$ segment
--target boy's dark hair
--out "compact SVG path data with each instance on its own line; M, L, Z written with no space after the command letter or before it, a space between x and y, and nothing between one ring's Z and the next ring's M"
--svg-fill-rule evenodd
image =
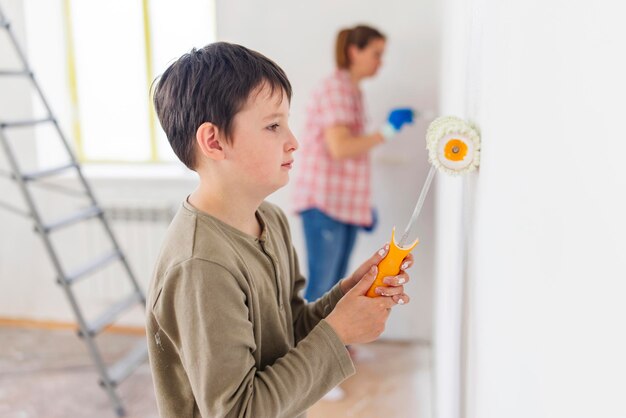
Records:
M289 81L283 70L271 60L259 53L239 45L222 42L217 42L185 54L168 67L164 73L154 82L153 100L157 115L173 150L181 161L190 169L195 170L195 137L197 129L202 123L211 122L223 133L226 141L231 141L233 119L245 104L251 92L266 82L272 95L277 88L283 91L291 101L292 89Z

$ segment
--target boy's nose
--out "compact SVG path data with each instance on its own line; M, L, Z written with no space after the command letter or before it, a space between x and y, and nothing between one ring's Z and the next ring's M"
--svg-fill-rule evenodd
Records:
M298 141L291 131L290 132L290 138L287 144L288 151L292 151L291 152L295 151L299 148L299 144Z

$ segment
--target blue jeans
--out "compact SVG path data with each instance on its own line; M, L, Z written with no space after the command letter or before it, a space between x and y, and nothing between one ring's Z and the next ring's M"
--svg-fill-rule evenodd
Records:
M350 255L354 247L359 226L344 223L333 219L317 209L309 209L300 213L302 218L306 242L309 273L307 286L304 297L309 301L315 301L333 287L339 280L345 276L348 265Z

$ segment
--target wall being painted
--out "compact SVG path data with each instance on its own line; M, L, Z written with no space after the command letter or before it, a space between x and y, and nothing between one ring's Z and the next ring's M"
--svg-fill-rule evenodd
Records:
M602 0L596 2L447 0L443 19L458 17L461 28L447 25L444 34L444 70L442 74L442 111L477 121L482 133L482 161L479 174L460 182L440 182L437 217L452 213L453 224L438 223L438 270L437 283L441 278L456 295L466 284L465 343L449 331L450 325L458 332L461 322L458 310L446 316L444 292L437 291L437 322L436 331L437 385L439 417L513 418L518 417L626 417L625 391L626 313L626 261L624 257L626 228L626 179L623 148L625 137L619 127L626 111L626 57L623 53L626 28L622 22L626 6L614 1ZM445 389L458 387L459 378L464 382L460 400ZM447 357L459 368L444 368ZM465 242L462 214L468 218ZM458 199L448 206L445 195ZM458 353L458 341L466 352Z

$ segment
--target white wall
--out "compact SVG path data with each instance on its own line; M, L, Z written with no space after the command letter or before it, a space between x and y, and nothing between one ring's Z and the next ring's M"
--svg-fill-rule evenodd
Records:
M329 0L308 3L273 0L264 2L246 1L217 1L218 36L220 40L238 42L268 55L285 69L294 87L291 115L291 125L297 135L301 135L305 104L311 90L316 83L333 69L334 38L339 28L363 22L379 27L389 38L384 68L376 79L366 83L364 88L372 127L379 125L384 119L389 109L398 105L409 105L419 109L433 109L437 107L439 31L437 2L433 0L418 2L395 0L383 4L374 0L333 2ZM0 226L20 240L10 243L3 238L1 261L3 274L0 278L0 315L72 320L60 289L54 284L52 271L39 242L26 221L16 221L13 215L0 212ZM368 257L390 237L391 228L395 225L402 229L408 220L428 167L423 139L427 122L420 120L393 143L380 148L373 154L374 176L374 198L381 217L380 226L374 234L360 236L353 260L353 265ZM410 305L394 310L385 338L431 340L431 310L434 243L432 199L428 200L418 226L422 242L415 252L417 262L408 289L413 299ZM131 189L136 200L153 200L155 194L165 202L177 201L194 187L194 180L176 175L152 183L126 176L99 174L94 182L97 193L105 204ZM305 259L302 233L298 218L291 215L292 228L299 253ZM289 186L269 198L289 210L291 193ZM53 98L56 111L62 115L69 115L66 99ZM22 278L23 261L12 262L26 259L42 260L29 265L30 273ZM17 0L2 0L2 5L7 4L21 13ZM138 271L142 282L146 285L151 271ZM18 301L16 297L26 297L28 307ZM63 80L58 79L57 83L51 91L57 91ZM47 71L44 65L34 69L39 72ZM10 189L11 185L0 185L2 191ZM19 285L15 284L11 277L19 277Z
M8 313L4 308L8 305L16 306L13 302L19 299L23 302L23 311L32 307L33 295L37 294L38 300L43 300L47 295L38 292L40 288L31 285L22 288L22 283L39 274L41 265L33 260L43 256L42 249L34 246L36 238L32 228L32 223L17 215L0 207L0 315ZM4 77L0 81L0 87L3 93L0 97L0 119L10 119L19 115L30 115L32 101L26 84ZM36 149L32 130L24 129L13 134L11 143L17 151L27 159L26 164L35 163ZM0 177L0 202L9 203L14 207L24 208L25 206L16 186L5 177ZM24 42L23 7L16 1L2 2L4 14L15 21L14 30L20 40ZM19 62L15 56L4 52L12 47L7 36L3 32L0 41L0 69L18 69ZM9 168L5 157L4 148L0 148L0 165L5 171ZM15 249L21 245L20 251Z
M463 64L442 74L442 111L475 120L482 131L482 161L479 174L465 179L463 184L447 182L440 184L440 194L461 194L461 202L438 202L437 214L454 211L452 227L439 229L438 242L446 242L455 267L444 270L445 252L439 255L438 271L458 273L447 277L456 292L462 289L462 279L466 279L465 339L457 373L464 381L463 403L446 394L441 382L452 383L454 372L438 367L438 407L442 417L626 417L625 384L626 319L626 262L624 257L626 228L626 175L623 170L624 134L619 127L626 110L626 57L623 53L626 28L622 22L626 9L622 2L603 0L593 2L537 1L448 0L444 20L459 15L467 31L447 25L444 37L444 65L457 59ZM437 322L436 356L450 355L458 338L446 336L444 326L462 322L448 317L448 322ZM458 219L468 217L467 243ZM456 249L465 243L466 259Z
M382 2L371 0L296 2L285 0L275 0L260 2L219 0L217 12L219 39L239 43L262 52L277 62L286 72L294 88L290 124L297 137L302 136L305 108L311 91L321 79L334 70L334 44L336 33L342 28L365 22L378 28L389 37L383 67L377 78L364 82L364 93L372 129L380 125L393 106L408 105L421 110L435 109L437 105L440 30L438 1L432 0L418 2L399 0ZM393 143L380 147L372 153L374 200L381 218L378 229L372 234L360 234L351 262L352 267L368 257L389 239L393 225L402 230L410 217L428 168L424 142L424 133L428 122L420 120ZM416 265L411 271L412 282L408 286L412 303L395 311L384 337L431 340L433 264L434 253L432 199L428 199L418 225L421 243L415 251ZM298 252L304 261L306 255L299 218L291 215L290 220ZM286 209L290 207L291 191L289 186L269 198ZM295 169L299 169L297 151Z

